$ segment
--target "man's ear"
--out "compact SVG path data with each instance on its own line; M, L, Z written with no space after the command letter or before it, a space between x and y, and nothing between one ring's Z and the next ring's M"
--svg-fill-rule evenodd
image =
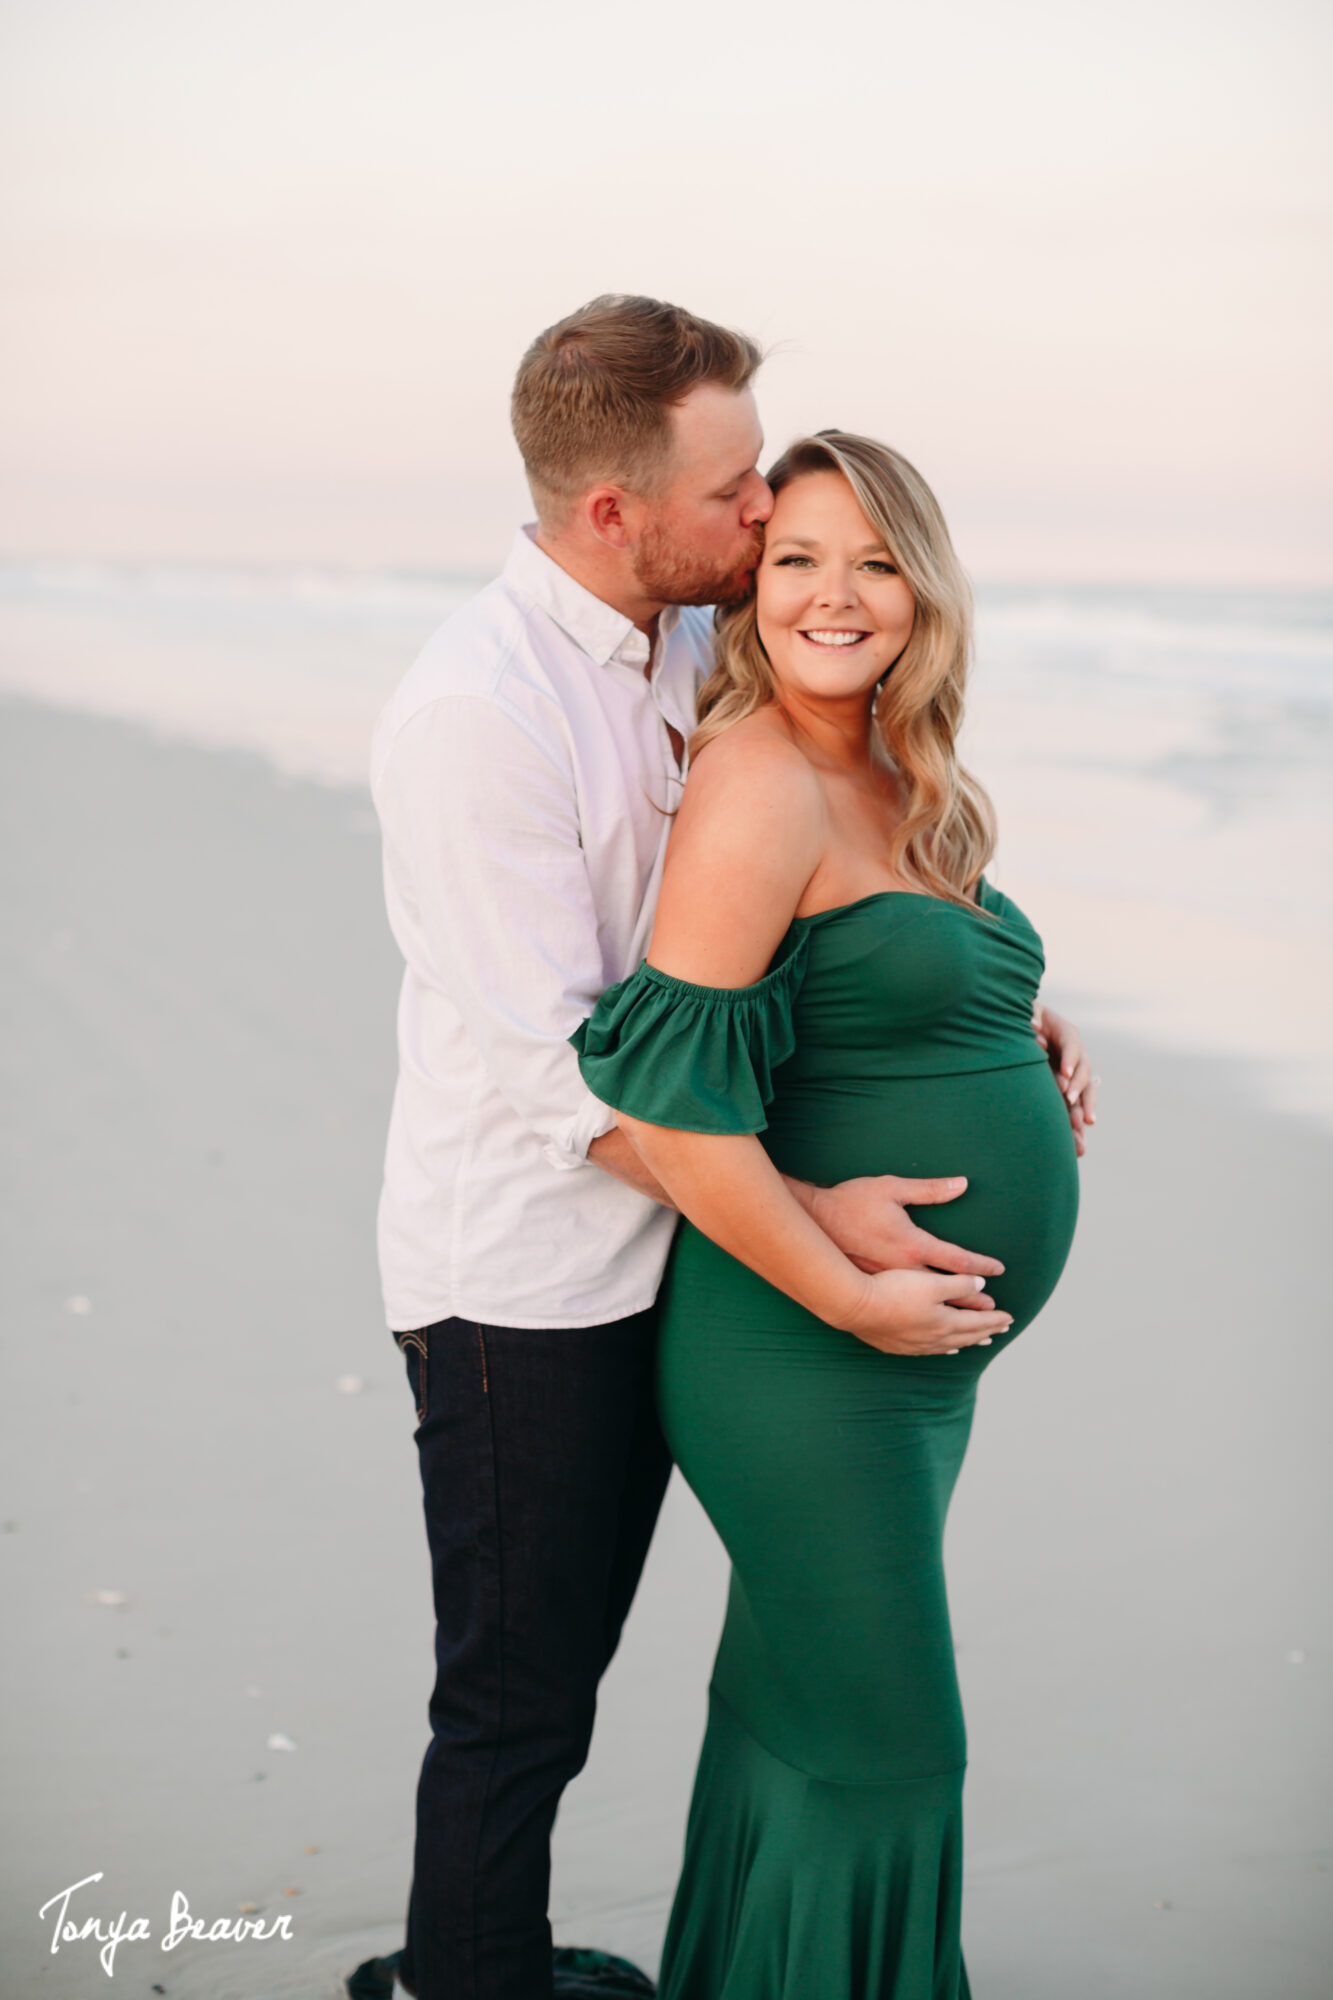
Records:
M593 489L585 498L583 505L585 518L592 532L600 541L617 550L626 549L630 539L624 516L624 507L628 497L622 488L607 485Z

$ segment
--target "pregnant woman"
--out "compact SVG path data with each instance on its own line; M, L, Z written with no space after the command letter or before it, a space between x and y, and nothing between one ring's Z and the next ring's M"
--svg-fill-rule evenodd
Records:
M911 466L883 445L828 431L792 447L769 476L777 497L753 598L723 614L647 962L605 995L577 1037L583 1070L684 1216L663 1296L659 1397L671 1449L730 1552L732 1584L661 1978L663 2000L966 2000L960 1941L964 1740L942 1566L944 1516L966 1447L979 1376L1047 1301L1069 1251L1077 1205L1076 1148L1095 1101L1081 1064L1066 1103L1031 1025L1043 950L1026 917L983 876L995 839L988 800L954 758L970 639L969 594L935 498ZM969 1183L949 1212L955 1241L1003 1260L989 1298L975 1280L857 1269L817 1226L819 1188L860 1175L958 1173ZM810 1184L805 1205L782 1176Z

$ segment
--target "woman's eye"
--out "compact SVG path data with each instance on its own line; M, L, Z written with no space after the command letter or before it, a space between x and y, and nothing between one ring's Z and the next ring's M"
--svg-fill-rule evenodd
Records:
M776 559L776 566L794 566L811 563L811 558L803 555L790 555Z
M897 566L891 562L876 560L871 560L866 563L865 567L879 574L888 575L895 575L899 573Z

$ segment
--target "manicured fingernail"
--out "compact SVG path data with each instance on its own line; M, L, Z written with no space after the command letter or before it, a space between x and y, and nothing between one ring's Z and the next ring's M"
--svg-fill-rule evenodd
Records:
M984 1337L978 1344L985 1346L992 1345L992 1337Z
M950 1188L961 1189L967 1185L965 1177L950 1177L946 1183Z
M946 1350L946 1355L955 1356L960 1352L956 1349L954 1350Z
M978 1291L983 1290L986 1282L985 1278L981 1276L974 1277L974 1288Z

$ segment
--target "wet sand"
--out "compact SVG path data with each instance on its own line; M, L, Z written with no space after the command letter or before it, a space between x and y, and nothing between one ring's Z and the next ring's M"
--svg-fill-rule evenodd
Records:
M8 700L0 705L6 1198L4 1205L4 1853L0 1991L80 2000L107 1988L93 1942L51 1946L38 1906L98 1870L69 1915L147 1917L152 1938L119 1946L113 1990L228 2000L334 2000L351 1965L398 1942L430 1666L428 1583L406 1385L378 1303L372 1223L392 1075L397 959L382 916L375 826L365 795L280 780L258 759L167 744L132 727ZM1263 1107L1242 1071L1097 1037L1104 1093L1075 1255L1053 1306L987 1378L950 1525L950 1583L971 1740L965 1941L976 2000L1316 2000L1333 1959L1326 1792L1333 1640L1324 1571L1330 1319L1323 1260L1333 1139ZM593 1759L560 1816L553 1907L557 1936L657 1960L726 1577L712 1534L677 1481L601 1709ZM293 1938L160 1946L178 1889L195 1917L289 1919Z

